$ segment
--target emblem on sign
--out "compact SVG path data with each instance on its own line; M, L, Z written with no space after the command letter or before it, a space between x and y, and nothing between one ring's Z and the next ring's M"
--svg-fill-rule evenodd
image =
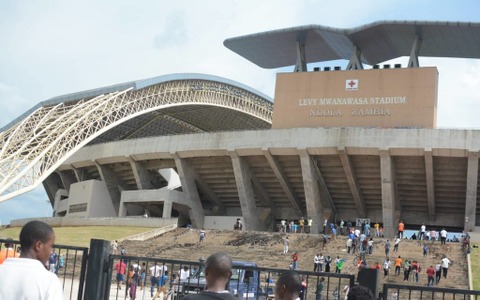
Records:
M347 79L346 82L345 89L348 90L358 90L358 83L359 85L358 79Z

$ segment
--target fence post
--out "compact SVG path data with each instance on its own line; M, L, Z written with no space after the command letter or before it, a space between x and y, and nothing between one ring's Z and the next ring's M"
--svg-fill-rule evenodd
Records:
M89 255L88 260L88 264L86 281L85 290L85 295L84 299L93 300L103 300L104 298L107 280L108 278L108 272L107 266L109 261L110 249L110 241L95 239L91 239Z

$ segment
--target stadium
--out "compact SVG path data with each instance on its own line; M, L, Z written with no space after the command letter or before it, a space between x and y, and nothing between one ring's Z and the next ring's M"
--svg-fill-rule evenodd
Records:
M480 58L480 23L382 21L350 29L342 29L313 25L265 32L224 40L226 47L263 68L293 67L293 73L278 73L274 99L238 82L206 74L170 74L56 97L40 103L3 128L0 134L0 201L5 201L43 184L57 217L118 217L143 216L178 219L178 225L192 224L196 228L231 228L236 218L242 218L246 230L274 230L280 219L312 219L312 233L318 233L324 221L367 219L382 223L386 235L392 235L400 219L410 226L425 224L448 227L471 232L480 230L480 204L478 199L480 130L436 129L436 106L439 74L435 67L420 67L418 57ZM349 61L346 69L330 68L308 70L308 64L340 59ZM406 67L379 64L405 55L410 58Z

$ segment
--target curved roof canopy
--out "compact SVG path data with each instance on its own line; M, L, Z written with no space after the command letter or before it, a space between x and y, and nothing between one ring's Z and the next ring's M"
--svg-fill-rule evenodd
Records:
M35 188L64 161L85 145L127 139L135 139L141 137L219 131L259 129L270 129L273 106L270 98L246 86L227 79L209 75L197 74L174 74L154 78L111 86L53 98L36 106L15 122L9 125L0 134L0 202Z
M415 55L431 57L480 58L480 23L444 22L418 21L381 21L348 29L335 28L317 25L310 25L283 29L259 33L227 39L223 42L226 47L263 68L277 68L295 65L297 60L297 42L304 45L306 63L311 63L342 59L349 60L355 49L360 50L362 63L373 65L403 56L411 56L412 48L417 47ZM419 43L414 43L418 39Z

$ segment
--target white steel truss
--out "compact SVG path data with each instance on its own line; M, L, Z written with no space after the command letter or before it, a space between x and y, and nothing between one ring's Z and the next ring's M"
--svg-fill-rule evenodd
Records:
M255 94L238 87L219 82L195 79L187 80L169 81L137 90L131 88L92 98L85 98L77 101L63 102L53 106L39 108L19 123L0 134L0 202L7 200L18 195L34 189L63 163L78 150L103 133L123 122L149 112L173 106L194 104L224 107L240 111L270 123L272 118L273 104L267 100Z

